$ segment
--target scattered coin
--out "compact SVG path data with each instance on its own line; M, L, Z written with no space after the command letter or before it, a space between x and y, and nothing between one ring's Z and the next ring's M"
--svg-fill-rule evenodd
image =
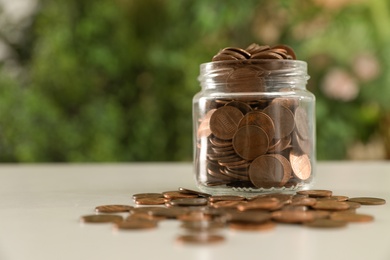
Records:
M262 231L271 230L275 228L276 227L276 223L271 221L267 221L262 223L244 222L236 221L232 221L234 222L230 222L228 226L230 229L242 231Z
M131 219L133 220L129 220L121 222L115 223L114 228L124 230L134 230L147 229L156 228L158 224L158 222L153 220L139 219Z
M81 222L88 223L114 223L121 222L123 221L123 217L118 215L106 214L100 214L96 215L86 215L81 217L80 220Z
M284 223L301 223L313 221L315 218L314 214L310 211L296 211L284 210L280 210L272 213L272 218L276 221Z
M95 207L95 211L99 213L112 213L125 212L129 212L133 207L129 205L103 205Z
M302 191L297 191L297 194L303 195L307 195L307 196L316 198L323 197L328 197L332 196L332 191L328 190L300 190Z
M165 203L165 198L163 197L139 197L141 198L137 198L134 200L137 205L161 205Z
M370 222L374 220L374 217L370 215L366 214L349 213L339 212L335 212L337 213L333 213L330 215L330 219L334 220L350 222Z
M324 210L345 210L349 209L350 205L349 204L345 202L341 202L333 200L319 200L321 201L317 201L313 206L310 206L315 209Z
M191 234L187 235L181 235L177 237L177 241L182 243L191 244L211 244L223 242L225 239L225 237L220 235L213 234L207 233L202 232L202 233Z
M359 203L363 205L382 205L386 203L386 200L380 198L368 197L355 197L353 198L349 198L348 201L351 202L355 202Z

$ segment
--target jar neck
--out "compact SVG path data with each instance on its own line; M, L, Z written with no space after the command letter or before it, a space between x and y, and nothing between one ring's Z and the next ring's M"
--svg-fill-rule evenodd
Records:
M200 74L198 78L203 89L205 90L212 89L233 92L260 91L267 91L285 88L305 89L309 77L307 73L307 63L303 61L293 60L255 60L220 61L205 63L200 65Z

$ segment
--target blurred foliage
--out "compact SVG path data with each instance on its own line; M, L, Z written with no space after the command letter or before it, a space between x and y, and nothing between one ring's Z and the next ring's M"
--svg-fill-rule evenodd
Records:
M123 0L61 0L55 1L41 0L32 15L20 22L8 21L5 12L1 18L0 38L8 53L0 62L0 160L6 162L167 161L192 159L192 96L200 89L197 80L200 64L208 61L221 48L228 46L245 47L253 42L270 45L282 43L292 46L300 59L308 61L311 78L308 88L317 96L317 151L319 159L348 159L348 149L355 143L366 143L375 138L379 138L387 150L386 158L390 158L390 101L390 73L386 73L390 66L390 32L387 27L390 22L390 4L385 0L361 1L343 0L275 1L267 0L225 1Z

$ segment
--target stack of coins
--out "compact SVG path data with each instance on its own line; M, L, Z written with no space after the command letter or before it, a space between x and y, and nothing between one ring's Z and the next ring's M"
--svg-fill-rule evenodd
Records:
M96 214L83 216L79 219L84 223L111 223L116 230L147 230L157 228L160 222L168 219L180 221L180 233L176 239L180 243L203 244L212 244L224 241L225 237L222 232L226 229L244 231L262 231L274 229L278 223L299 225L312 228L340 228L345 227L350 223L365 223L374 221L373 215L357 213L357 209L363 205L381 205L387 203L384 199L372 197L358 197L350 198L346 196L334 196L330 190L309 190L299 191L295 194L275 193L264 194L249 198L233 195L213 195L179 187L179 190L169 191L158 193L142 193L133 195L135 206L129 205L100 205L95 208Z
M202 109L204 113L199 116L199 121L196 127L197 134L196 157L198 183L207 186L221 186L235 188L242 190L287 189L297 189L312 179L314 144L314 128L312 121L312 109L308 103L297 95L292 95L289 87L283 88L265 83L264 78L274 71L282 68L282 63L269 62L266 60L295 60L296 56L293 50L288 46L280 45L272 47L252 44L245 49L230 47L224 48L215 55L212 60L218 64L218 71L224 71L219 75L218 82L224 83L224 91L238 93L233 95L227 95L223 98L215 97L209 98ZM238 61L243 62L235 63L221 61ZM262 58L260 63L252 62ZM263 94L265 89L268 94ZM281 65L274 69L277 64Z

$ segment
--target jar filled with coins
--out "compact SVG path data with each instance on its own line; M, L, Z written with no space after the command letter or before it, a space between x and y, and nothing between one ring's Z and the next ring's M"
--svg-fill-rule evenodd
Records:
M212 62L201 64L199 80L202 90L194 96L193 103L194 137L194 161L196 181L200 190L213 194L236 194L248 196L271 192L291 192L308 188L313 182L315 171L315 96L305 88L309 77L307 73L307 63L296 59L295 53L290 47L283 45L271 47L252 44L245 49L230 47L223 49L213 57Z

